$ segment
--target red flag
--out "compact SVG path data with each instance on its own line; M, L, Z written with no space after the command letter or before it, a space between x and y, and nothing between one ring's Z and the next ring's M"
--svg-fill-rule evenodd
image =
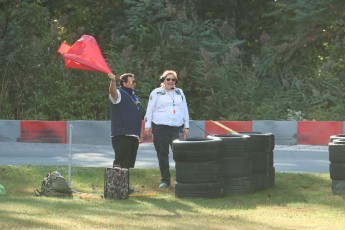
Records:
M70 48L70 45L66 44L68 43L63 42L60 46L57 52L61 55L62 55L66 53L67 53Z
M95 38L89 35L84 35L70 47L66 43L62 43L58 50L59 54L63 55L66 68L72 68L88 70L106 73L107 74L112 73L104 59L99 47Z

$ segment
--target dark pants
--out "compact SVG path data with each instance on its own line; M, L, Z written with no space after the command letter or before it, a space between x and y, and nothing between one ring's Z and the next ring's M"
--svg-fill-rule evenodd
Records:
M154 147L155 147L157 154L158 161L161 174L161 182L167 183L169 186L171 181L170 177L169 164L169 146L173 147L172 146L172 142L177 139L179 139L179 135L182 131L183 127L176 127L163 125L159 125L153 124L152 129Z
M128 136L116 136L112 137L112 144L115 154L115 159L113 163L115 165L117 165L123 168L134 168L135 163L136 159L139 142L137 138L136 137Z

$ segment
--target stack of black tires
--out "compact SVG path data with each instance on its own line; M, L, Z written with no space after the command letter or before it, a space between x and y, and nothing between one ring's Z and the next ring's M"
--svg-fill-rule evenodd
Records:
M248 149L250 136L246 135L236 134L225 134L223 135L214 135L222 140L222 160L224 168L224 188L225 194L242 194L249 193L253 191L252 171L252 158L251 154Z
M178 197L220 197L229 194L243 194L267 189L275 185L275 169L273 165L273 153L275 142L273 133L247 132L247 133L216 135L209 136L205 138L188 138L184 141L176 140L173 143L173 157L175 161L176 175L175 195Z
M329 154L330 167L329 169L330 173L330 177L332 181L332 193L338 195L345 195L345 134L340 134L338 135L333 135L330 137L330 141L328 146Z
M173 143L173 158L175 161L176 174L175 195L177 197L198 197L207 198L224 197L224 191L223 168L221 152L222 144L222 140L214 137L208 137L206 138L188 138L184 141L176 140Z
M248 146L248 150L250 153L252 160L252 170L253 190L258 191L265 190L275 185L275 179L274 156L275 138L272 133L250 132L244 132L240 134L250 135Z

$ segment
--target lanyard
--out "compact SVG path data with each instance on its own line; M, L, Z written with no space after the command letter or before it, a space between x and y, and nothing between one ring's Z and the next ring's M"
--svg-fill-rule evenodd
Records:
M123 92L129 96L132 101L133 101L135 106L136 106L139 111L140 107L140 102L136 96L134 94L135 99L135 101L133 97L128 94L130 93L128 93L124 90L120 88L119 90Z
M174 115L176 111L175 108L175 92L176 91L172 90L173 92L173 96L170 95L170 92L167 92L165 89L166 93L166 95L167 93L172 100L173 104L173 113Z

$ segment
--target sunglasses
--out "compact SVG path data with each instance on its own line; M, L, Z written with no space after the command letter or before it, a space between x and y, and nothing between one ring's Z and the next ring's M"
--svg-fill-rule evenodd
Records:
M176 78L165 78L166 81L170 81L170 80L174 82L176 81Z
M128 83L132 85L136 84L136 81L134 80L128 80Z

